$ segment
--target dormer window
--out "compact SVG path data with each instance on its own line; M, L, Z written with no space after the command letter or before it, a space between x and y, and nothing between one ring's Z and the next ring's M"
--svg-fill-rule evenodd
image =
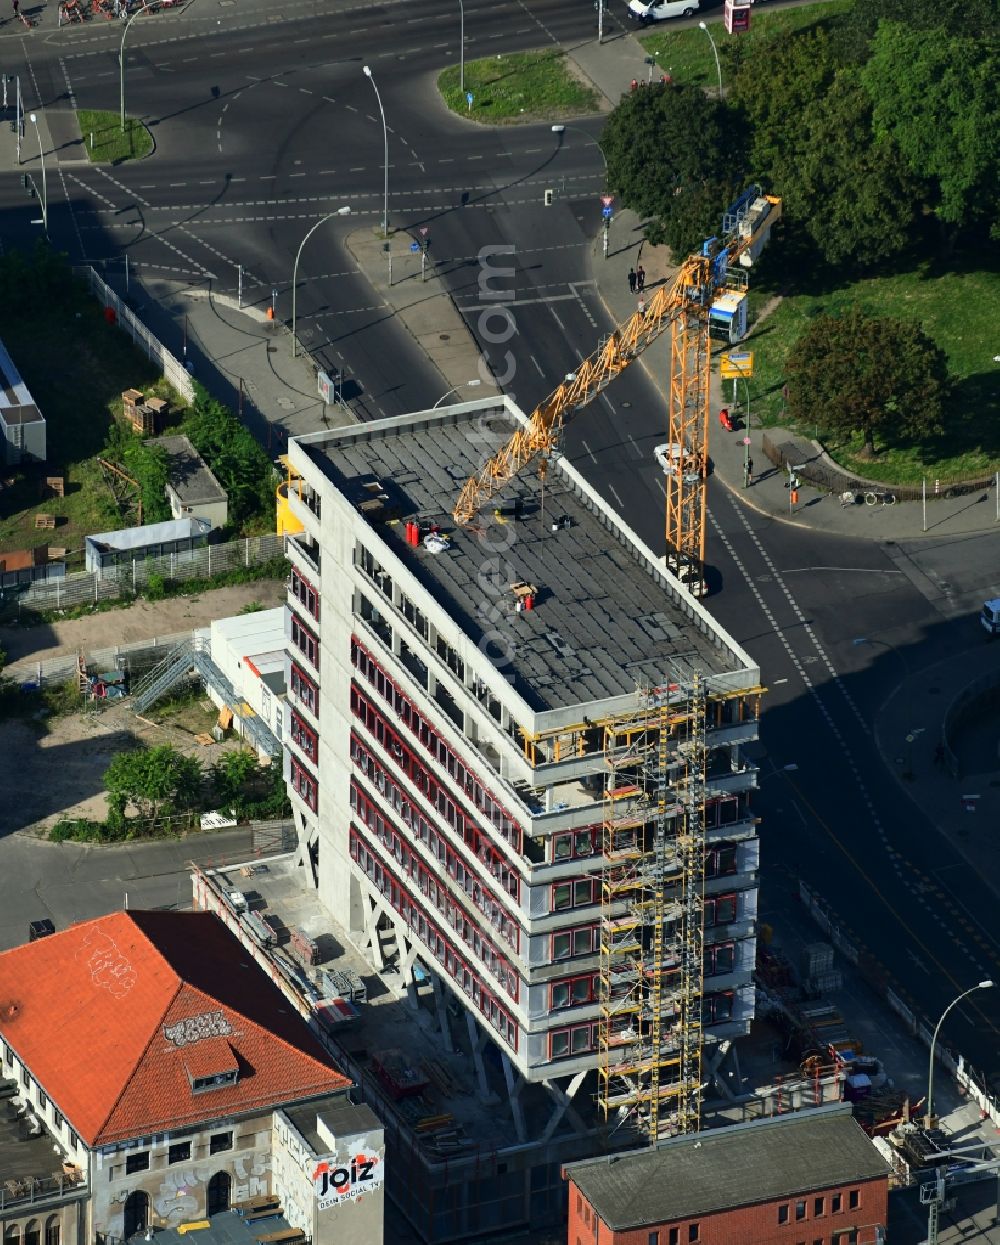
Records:
M235 1084L238 1078L238 1070L233 1068L212 1075L191 1077L190 1069L188 1072L193 1092L198 1093L206 1092Z
M192 1092L196 1094L206 1093L235 1085L239 1076L239 1062L233 1049L225 1038L217 1037L202 1041L184 1051L183 1061Z

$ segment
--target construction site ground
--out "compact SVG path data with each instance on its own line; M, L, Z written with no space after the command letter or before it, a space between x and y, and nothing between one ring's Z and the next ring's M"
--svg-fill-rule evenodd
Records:
M240 746L239 741L231 739L205 746L196 742L189 719L196 712L209 730L218 712L205 716L194 706L185 708L181 721L165 715L165 726L137 719L128 700L99 707L82 708L79 712L48 718L16 718L0 721L0 753L4 758L4 797L0 811L0 836L21 832L44 838L57 820L77 818L104 820L108 811L102 776L113 758L124 749L143 744L149 746L169 744L209 765L224 750Z
M492 1093L485 1099L480 1092L463 1010L452 1004L450 1026L455 1051L446 1051L434 1006L430 983L421 986L416 1007L407 998L398 972L377 973L320 902L297 852L289 856L268 859L267 870L248 881L235 868L228 875L234 889L253 892L255 909L262 917L277 916L280 927L299 928L317 943L323 963L307 972L317 984L321 970L351 969L365 978L369 1002L360 1005L361 1017L354 1025L335 1036L363 1072L370 1068L371 1055L383 1050L402 1050L407 1064L430 1081L420 1097L405 1100L397 1106L401 1116L413 1125L442 1116L453 1117L444 1127L457 1130L462 1147L447 1156L457 1158L485 1154L517 1143L499 1064L491 1044L482 1052ZM526 1086L522 1098L529 1135L538 1136L552 1108L541 1090ZM574 1104L584 1117L594 1112L583 1096ZM287 935L281 933L277 944L287 950Z
M125 607L104 611L79 618L29 626L9 625L0 627L0 650L6 653L7 666L3 673L11 677L30 677L32 664L52 658L165 636L209 625L212 620L235 615L251 603L270 608L284 603L286 592L283 580L260 580L152 602L141 600Z

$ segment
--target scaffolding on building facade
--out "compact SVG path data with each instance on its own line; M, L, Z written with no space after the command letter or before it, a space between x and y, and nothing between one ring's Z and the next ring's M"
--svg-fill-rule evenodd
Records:
M635 1131L653 1143L666 1136L697 1131L700 1125L703 979L703 904L705 865L706 729L706 686L697 673L686 682L640 690L635 709L603 722L607 764L603 834L602 913L600 948L599 1105L608 1128Z

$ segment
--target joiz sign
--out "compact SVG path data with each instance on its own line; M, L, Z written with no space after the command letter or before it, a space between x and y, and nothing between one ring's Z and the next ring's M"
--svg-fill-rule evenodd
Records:
M382 1184L384 1176L384 1162L377 1152L357 1150L344 1163L332 1158L319 1160L312 1174L315 1195L319 1210L350 1200L354 1200L375 1189Z

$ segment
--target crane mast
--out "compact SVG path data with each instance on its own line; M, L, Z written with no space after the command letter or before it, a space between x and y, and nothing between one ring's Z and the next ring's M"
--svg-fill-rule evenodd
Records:
M656 288L651 297L533 411L530 417L463 487L453 511L453 520L462 527L472 522L484 504L499 492L536 456L550 453L557 444L566 420L596 397L653 342L670 329L671 337L668 414L668 442L685 448L675 471L666 474L666 565L694 593L704 592L706 480L707 476L710 361L709 314L714 297L727 286L729 268L736 263L749 268L767 242L771 227L781 216L781 200L752 186L726 212L720 237L707 240L701 252L685 258L672 284ZM689 458L689 470L682 470L684 458Z

